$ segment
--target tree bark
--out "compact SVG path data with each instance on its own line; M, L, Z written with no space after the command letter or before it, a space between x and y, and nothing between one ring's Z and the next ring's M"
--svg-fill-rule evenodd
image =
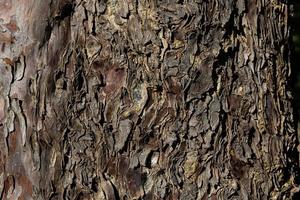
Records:
M184 200L225 199L296 199L299 191L298 181L299 175L298 141L292 106L292 97L288 82L291 74L290 59L290 5L283 0L184 0L73 0L46 0L40 1L0 0L0 43L1 47L0 74L0 150L0 199L143 199L180 199Z

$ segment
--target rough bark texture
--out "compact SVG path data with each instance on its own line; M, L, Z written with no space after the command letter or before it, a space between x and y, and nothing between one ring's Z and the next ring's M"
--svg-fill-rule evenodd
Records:
M73 0L0 0L0 118L1 122L0 149L0 199L158 199L202 200L207 199L292 199L300 191L297 184L298 170L298 143L291 104L292 99L288 85L290 74L289 48L290 30L288 24L290 6L283 0L162 0Z

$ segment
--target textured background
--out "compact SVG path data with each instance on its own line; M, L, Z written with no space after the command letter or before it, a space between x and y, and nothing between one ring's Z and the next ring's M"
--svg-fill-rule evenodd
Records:
M158 1L150 0L86 0L48 0L42 1L0 0L0 40L1 44L0 65L0 118L1 122L0 147L0 190L2 199L183 199L292 199L299 191L298 159L296 127L292 108L290 50L290 6L285 1L273 0L193 0L189 1L173 0Z

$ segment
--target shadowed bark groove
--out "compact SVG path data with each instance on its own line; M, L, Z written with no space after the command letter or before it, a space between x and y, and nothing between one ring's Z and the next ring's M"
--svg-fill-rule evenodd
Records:
M298 142L291 103L292 99L288 84L290 73L290 31L289 22L290 6L285 1L273 0L167 0L73 0L51 0L35 1L1 0L0 5L0 48L0 129L0 191L1 199L146 199L180 199L184 200L225 199L294 199L298 192Z

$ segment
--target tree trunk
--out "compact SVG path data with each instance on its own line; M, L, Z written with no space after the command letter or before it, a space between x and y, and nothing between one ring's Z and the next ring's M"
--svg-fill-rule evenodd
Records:
M94 199L98 200L137 199L201 200L208 199L296 199L299 190L298 181L298 142L293 114L291 93L288 86L290 75L290 5L284 0L139 0L46 0L40 1L0 0L0 48L0 118L1 122L0 149L0 189L1 199Z

